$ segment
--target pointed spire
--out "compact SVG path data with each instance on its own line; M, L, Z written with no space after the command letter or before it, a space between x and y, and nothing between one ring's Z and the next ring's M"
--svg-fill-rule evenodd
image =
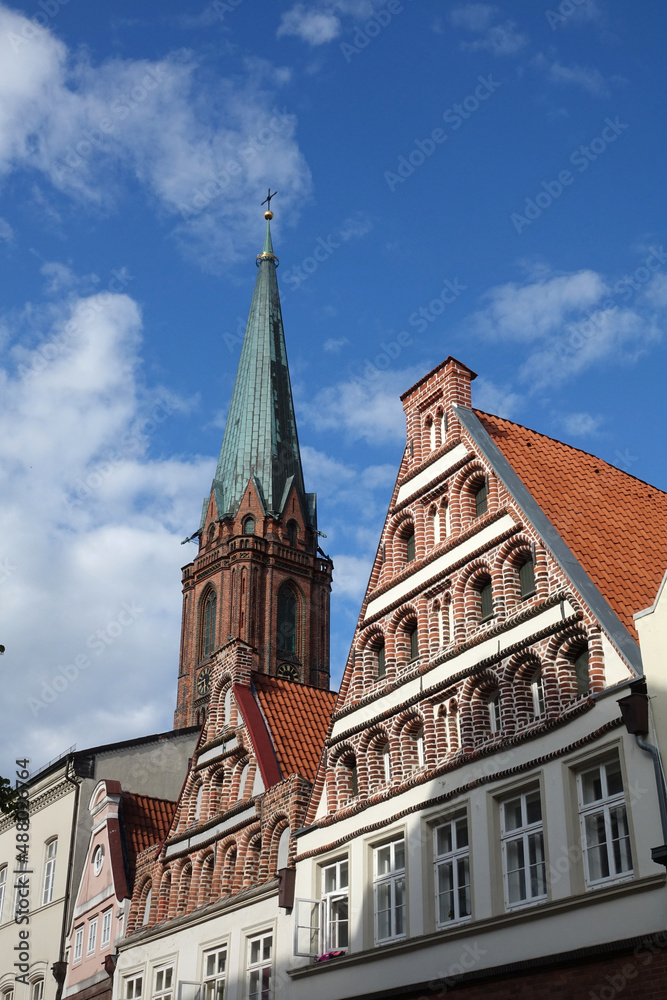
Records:
M288 365L276 271L279 262L273 251L270 224L271 213L266 211L267 228L262 251L257 257L257 277L213 487L219 516L236 513L249 479L254 476L267 512L275 515L281 512L291 484L295 485L309 521L315 523L315 496L305 494L300 453Z

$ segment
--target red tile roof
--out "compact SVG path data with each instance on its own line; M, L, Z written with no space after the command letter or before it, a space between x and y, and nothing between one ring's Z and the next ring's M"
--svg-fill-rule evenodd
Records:
M667 567L667 494L592 455L502 418L475 411L482 424L575 556L627 628L636 637L633 615L653 603Z
M121 798L123 823L128 854L128 861L132 877L136 855L148 847L162 842L168 834L176 809L176 802L123 791Z
M253 678L258 700L270 731L284 778L292 774L299 774L312 783L318 766L336 699L336 693L267 676L262 674L254 673Z

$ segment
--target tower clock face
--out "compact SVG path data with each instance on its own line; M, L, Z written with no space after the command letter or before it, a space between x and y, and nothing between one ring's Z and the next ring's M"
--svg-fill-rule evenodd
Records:
M197 681L197 692L201 697L209 693L211 680L211 667L205 667L200 671Z
M278 678L292 681L296 681L300 680L300 676L298 668L294 664L286 663L282 663L277 667L276 675Z

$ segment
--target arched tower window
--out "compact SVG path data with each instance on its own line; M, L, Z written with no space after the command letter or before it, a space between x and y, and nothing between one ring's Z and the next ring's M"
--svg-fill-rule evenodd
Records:
M207 593L204 599L201 614L201 632L200 647L201 659L210 656L215 648L216 642L216 625L217 597L215 591L211 589Z
M243 533L246 535L255 535L255 520L252 516L248 516L243 523Z
M291 519L287 525L287 529L288 541L291 547L295 547L297 543L298 529L298 525L295 520Z
M298 603L296 594L291 586L286 585L280 588L278 596L278 623L277 646L279 652L283 654L288 653L293 654L297 653L297 619Z

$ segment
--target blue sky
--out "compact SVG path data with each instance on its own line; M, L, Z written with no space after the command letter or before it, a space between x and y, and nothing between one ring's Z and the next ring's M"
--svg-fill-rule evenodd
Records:
M260 204L269 185L277 191L273 232L307 487L318 492L323 545L336 561L332 647L333 682L340 677L405 438L399 394L450 353L478 372L473 403L586 449L665 490L664 393L667 262L664 208L664 6L647 0L640 15L619 0L562 0L561 4L348 0L269 5L253 0L84 4L79 0L46 0L24 6L0 2L0 627L3 717L0 773L8 773L14 757L29 756L36 767L74 743L81 747L170 728L174 703L180 619L180 572L195 550L179 543L195 529L217 458L263 236Z

